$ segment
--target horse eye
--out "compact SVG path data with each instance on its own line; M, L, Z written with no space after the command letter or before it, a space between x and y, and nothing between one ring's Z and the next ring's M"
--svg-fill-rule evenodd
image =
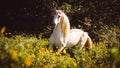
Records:
M59 18L60 18L59 14L58 17Z

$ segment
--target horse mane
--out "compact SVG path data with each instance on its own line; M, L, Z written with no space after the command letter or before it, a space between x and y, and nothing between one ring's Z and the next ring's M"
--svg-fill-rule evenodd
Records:
M61 25L61 28L64 36L65 38L68 34L70 30L70 24L68 18L65 14L65 13L62 12L62 16L60 21Z

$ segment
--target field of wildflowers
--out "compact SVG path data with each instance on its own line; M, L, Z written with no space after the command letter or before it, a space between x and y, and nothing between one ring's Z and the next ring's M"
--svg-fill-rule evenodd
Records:
M0 37L0 68L108 68L115 67L119 66L120 60L120 55L119 48L117 47L112 48L108 48L106 44L102 43L96 44L94 42L93 47L89 53L84 48L80 51L77 47L71 48L65 48L61 54L57 55L55 51L47 49L49 42L49 40L45 38L42 38L42 35L41 35L38 37L31 35L15 35L8 38L3 34L1 34Z
M112 42L110 43L116 46L110 46L104 42L94 43L90 52L86 51L84 47L82 50L80 50L76 47L78 46L76 46L72 48L66 48L59 54L56 53L56 51L47 49L49 44L49 39L47 38L43 38L42 34L41 34L38 36L24 34L24 33L20 35L13 35L10 33L5 33L6 27L3 27L0 31L0 68L117 68L115 67L119 68L120 60L120 50L119 41L113 40L117 42Z

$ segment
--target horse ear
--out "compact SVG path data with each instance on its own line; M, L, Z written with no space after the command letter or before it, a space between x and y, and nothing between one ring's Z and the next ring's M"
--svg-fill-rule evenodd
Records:
M64 13L64 10L59 10L60 13Z
M64 14L64 10L60 10L63 12Z
M57 13L59 10L56 10Z

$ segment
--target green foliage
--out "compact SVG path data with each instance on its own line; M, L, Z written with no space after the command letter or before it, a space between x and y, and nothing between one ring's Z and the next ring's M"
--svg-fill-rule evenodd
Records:
M93 47L90 52L87 52L84 48L80 51L79 49L75 48L68 48L63 51L64 52L58 55L52 50L48 50L47 47L49 43L49 40L45 38L42 38L42 35L38 36L40 37L36 37L32 35L15 35L9 38L1 34L0 37L0 68L9 68L7 67L14 68L22 68L26 67L35 68L68 68L98 68L105 67L107 68L112 67L116 67L120 64L118 64L120 61L120 51L119 53L120 47L118 46L119 47L114 46L114 48L108 48L107 45L109 45L102 42L96 45L97 44L93 44ZM70 50L73 53L69 53ZM115 42L110 42L113 43Z

